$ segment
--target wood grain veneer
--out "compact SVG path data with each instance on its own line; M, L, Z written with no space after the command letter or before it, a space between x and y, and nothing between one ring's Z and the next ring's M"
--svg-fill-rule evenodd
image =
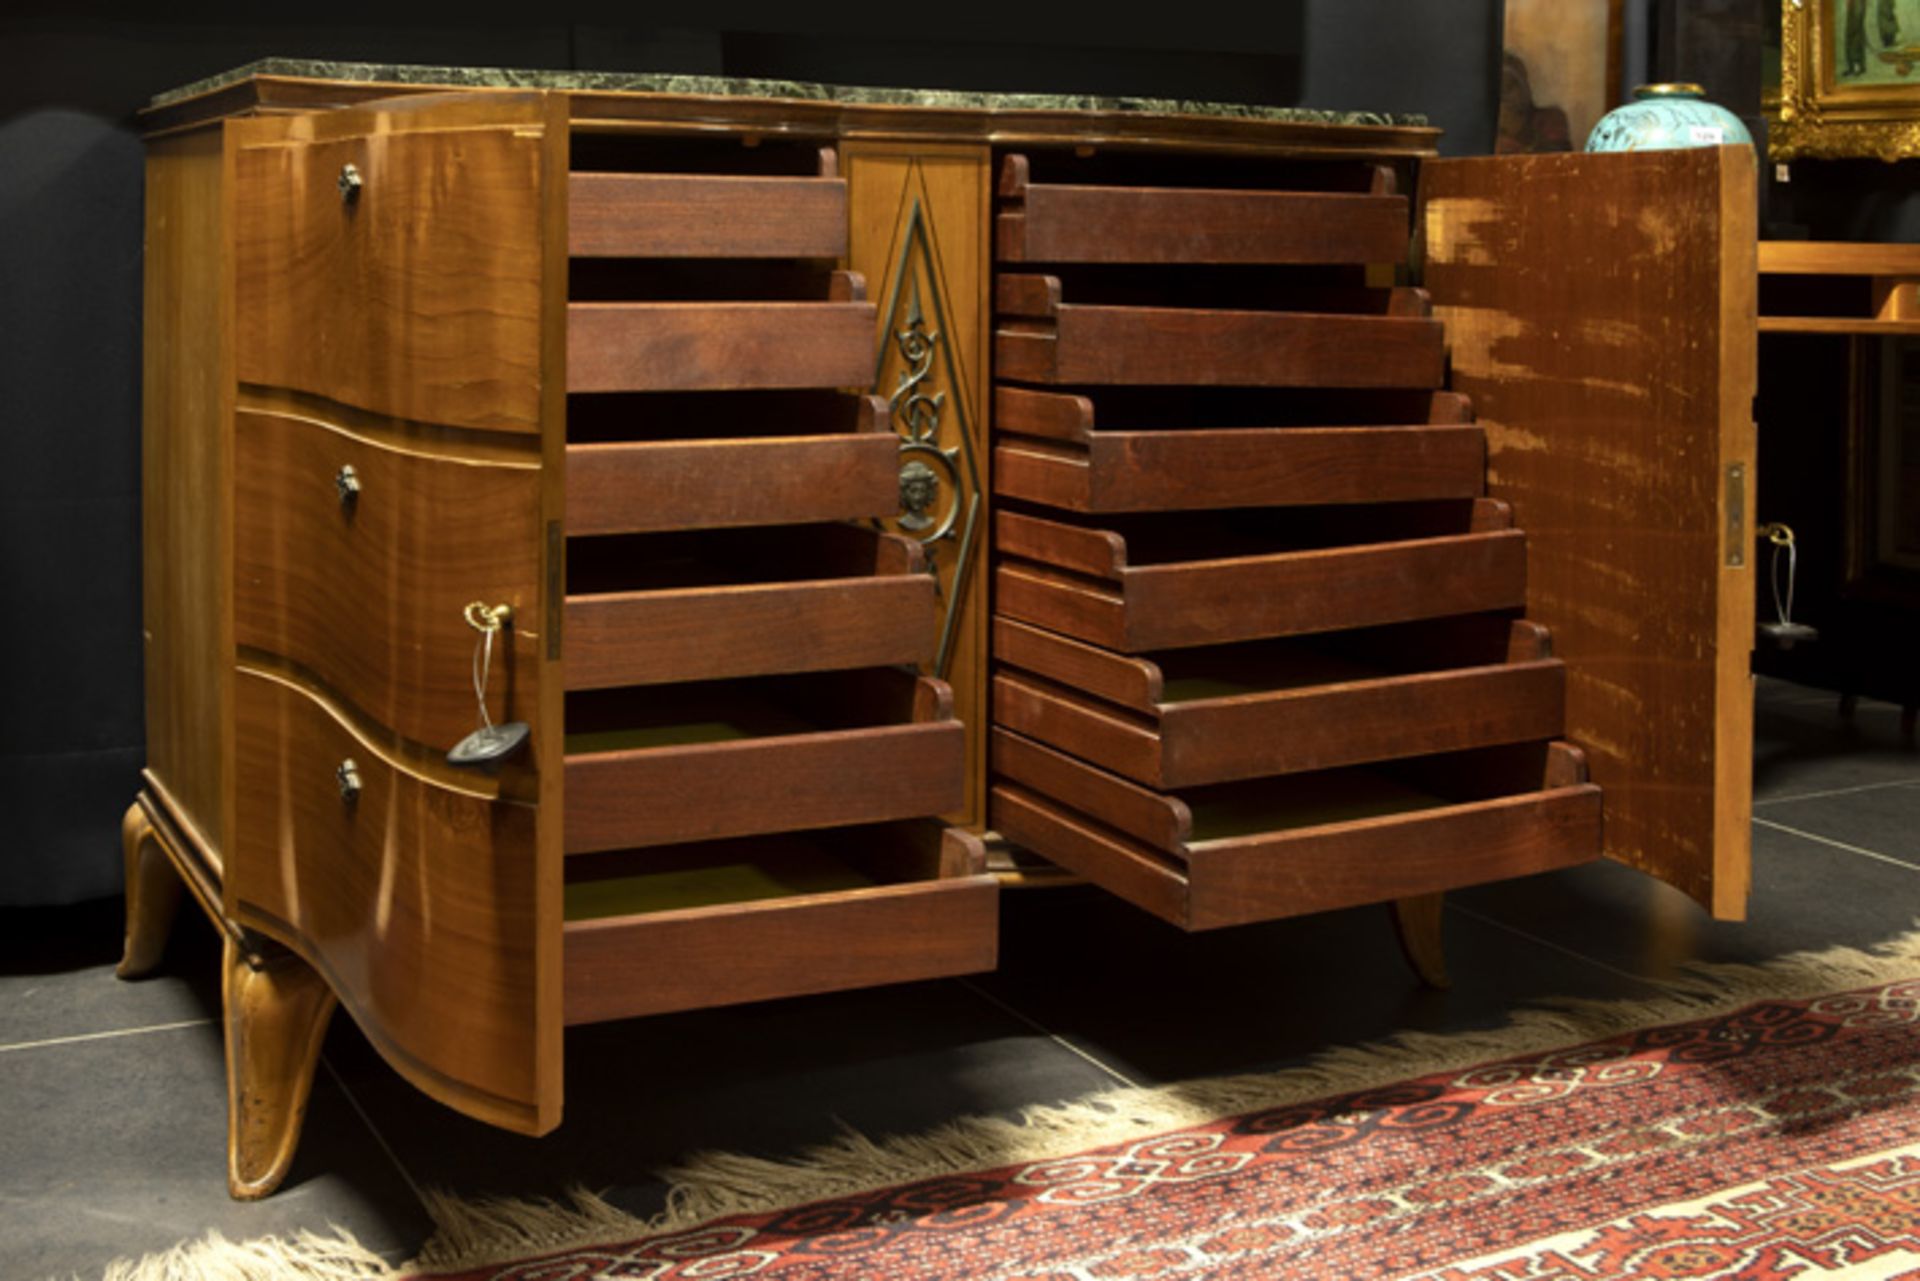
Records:
M1517 655L1449 667L1415 650L1408 665L1433 664L1423 670L1358 670L1254 692L1166 701L1156 696L1135 709L1105 701L1117 691L1155 691L1165 684L1158 664L1132 659L1004 619L996 622L997 655L1009 667L993 680L994 722L1151 786L1171 788L1282 774L1552 737L1562 731L1565 667L1545 654L1538 628L1522 623ZM1270 662L1283 673L1287 659L1276 652ZM1091 677L1087 694L1079 689L1081 673Z
M296 947L321 973L388 1062L426 1093L495 1124L532 1134L551 1127L543 1115L535 1028L539 973L535 956L539 874L534 808L430 781L390 758L315 694L271 673L247 671L236 679L238 816L227 871L240 922ZM344 798L337 771L350 759L360 780L356 797Z
M1192 815L1179 797L1150 791L1005 731L995 731L992 819L1000 832L1177 925L1199 930L1425 894L1576 864L1599 856L1601 790L1584 782L1573 748L1551 744L1544 780L1523 791L1364 817L1202 841L1191 840Z
M1567 736L1587 750L1594 780L1607 792L1607 853L1681 887L1720 915L1740 915L1749 883L1752 719L1755 319L1754 159L1747 148L1434 162L1422 177L1427 284L1450 335L1454 386L1472 396L1489 443L1489 493L1510 501L1528 545L1527 614L1550 628L1567 667Z
M147 769L161 782L216 870L228 844L231 827L232 692L231 501L232 459L229 451L232 355L231 304L222 265L231 215L224 138L215 130L156 142L148 154L145 195L149 232L144 260L142 473L143 643Z
M895 826L822 835L819 843L893 881L866 888L567 923L566 929L567 1021L578 1023L976 972L993 967L997 949L997 881L985 873L985 855L977 837L947 828L938 862L914 870L911 847ZM726 858L751 858L748 842L728 844Z
M839 258L845 254L847 235L847 196L845 182L831 175L813 178L691 174L575 172L569 176L569 251L573 257L801 258ZM830 166L834 154L829 150L823 155Z
M241 408L236 417L233 458L242 481L236 487L234 576L236 642L296 662L324 681L332 692L401 736L444 751L478 726L472 667L477 636L462 614L469 600L511 605L522 625L506 630L496 645L488 709L497 720L537 720L540 593L539 462L531 455L512 461L471 458L435 439L415 440L393 432L377 438L315 418ZM341 467L352 466L360 484L350 506L340 499L335 479Z
M248 122L234 155L235 366L240 382L304 391L392 417L456 427L534 433L540 431L543 309L541 244L543 135L525 124L542 108L539 94L399 100L351 113L274 117ZM359 195L345 200L337 182L348 164L360 174Z
M995 488L1007 496L1080 512L1187 511L1240 507L1406 501L1478 496L1484 487L1485 446L1482 431L1471 424L1177 428L1157 430L1105 430L1098 428L1096 399L1002 385L995 391L995 428L1001 434L994 453Z
M1031 182L1027 156L1014 154L1002 160L998 192L1007 201L996 215L996 255L1001 262L1104 263L1366 264L1405 261L1410 236L1409 201L1389 192L1359 193L1118 186Z

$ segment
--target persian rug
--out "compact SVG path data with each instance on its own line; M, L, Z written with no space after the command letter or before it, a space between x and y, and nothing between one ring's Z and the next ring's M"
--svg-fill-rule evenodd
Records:
M112 1272L112 1281L203 1276L398 1277L458 1281L536 1281L874 1278L889 1281L1171 1281L1178 1278L1419 1278L1423 1281L1610 1281L1614 1279L1847 1277L1920 1279L1920 934L1871 953L1840 951L1701 972L1673 995L1649 1002L1568 1005L1523 1013L1503 1030L1454 1036L1405 1036L1387 1045L1337 1052L1302 1070L1107 1094L1009 1119L966 1119L925 1135L874 1143L854 1136L790 1162L707 1155L680 1171L665 1215L642 1222L581 1191L564 1203L433 1204L440 1231L416 1261L396 1270L343 1239L197 1244Z

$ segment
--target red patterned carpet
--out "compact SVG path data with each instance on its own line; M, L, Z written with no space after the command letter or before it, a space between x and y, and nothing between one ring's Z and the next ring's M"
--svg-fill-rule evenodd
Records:
M1100 1281L1197 1277L1430 1278L1434 1281L1597 1281L1620 1278L1853 1276L1920 1279L1920 980L1908 979L1841 994L1762 1001L1730 1012L1292 1105L1267 1108L1065 1156L916 1181L771 1212L736 1214L687 1230L559 1251L451 1274L465 1281L585 1281L590 1278L702 1281L741 1277Z
M746 1277L793 1281L1170 1281L1187 1278L1419 1279L1423 1281L1653 1281L1672 1278L1920 1278L1920 932L1868 953L1843 949L1702 971L1651 1003L1579 1003L1523 1012L1493 1032L1404 1036L1391 1045L1332 1051L1307 1069L1115 1093L1004 1118L957 1120L931 1133L876 1142L853 1136L792 1162L709 1154L674 1172L669 1212L647 1223L582 1192L569 1203L469 1203L429 1194L438 1231L417 1260L398 1268L345 1236L228 1242L217 1235L108 1270L108 1281L282 1281L717 1281Z

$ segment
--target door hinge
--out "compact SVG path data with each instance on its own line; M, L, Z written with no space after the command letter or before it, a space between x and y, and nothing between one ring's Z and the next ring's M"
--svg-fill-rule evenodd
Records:
M1746 486L1746 469L1744 463L1737 462L1727 465L1725 499L1726 542L1725 563L1728 567L1743 567L1746 563L1747 537Z

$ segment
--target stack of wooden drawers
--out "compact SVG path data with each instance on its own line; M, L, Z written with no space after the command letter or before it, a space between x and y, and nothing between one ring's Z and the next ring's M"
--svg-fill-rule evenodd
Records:
M859 275L833 269L848 249L847 193L831 147L586 136L574 138L569 210L565 786L567 1020L571 1022L985 968L993 964L993 887L978 840L929 818L962 805L965 739L946 683L913 672L934 654L938 617L918 544L870 523L898 510L899 453L884 400L847 391L872 383L876 316ZM635 951L636 934L673 934Z
M991 823L1007 837L1186 928L1199 929L1419 895L1592 859L1600 850L1600 800L1577 750L1564 743L1564 673L1544 629L1519 617L1526 596L1526 542L1504 504L1484 498L1485 441L1465 397L1445 392L1445 335L1421 291L1389 283L1408 255L1409 211L1390 169L1363 165L1087 157L1038 151L1004 156L998 186L994 425L995 540Z

